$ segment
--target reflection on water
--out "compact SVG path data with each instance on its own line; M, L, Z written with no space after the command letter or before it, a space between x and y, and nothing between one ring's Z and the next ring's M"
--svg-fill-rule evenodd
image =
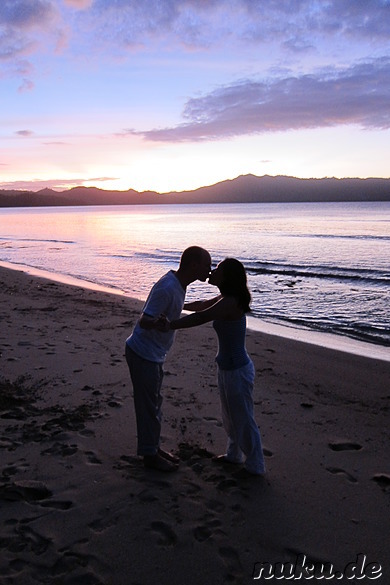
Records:
M268 321L341 334L390 346L390 203L339 203L313 204L298 203L294 204L191 205L0 209L0 259L79 277L93 282L116 287L130 295L144 299L154 281L167 270L176 267L182 251L190 245L201 245L209 250L215 263L227 256L236 256L246 265L253 300L252 307L254 316ZM189 298L210 296L216 292L207 285L195 283L188 290Z

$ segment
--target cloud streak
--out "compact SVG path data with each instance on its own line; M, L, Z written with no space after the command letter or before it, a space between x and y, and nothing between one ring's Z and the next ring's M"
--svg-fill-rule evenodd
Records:
M265 81L246 80L222 87L204 96L188 99L183 114L184 122L174 127L137 132L133 130L128 130L129 134L141 136L149 141L174 142L217 140L250 134L332 127L342 125L356 125L366 129L390 129L390 59L379 59L372 62L359 64L343 70L328 69L315 74L292 76Z
M104 177L84 178L67 179L48 179L46 180L40 179L25 181L24 180L5 182L0 183L0 189L7 190L31 190L36 191L47 188L55 190L63 190L82 185L86 183L96 183L119 180L117 177Z

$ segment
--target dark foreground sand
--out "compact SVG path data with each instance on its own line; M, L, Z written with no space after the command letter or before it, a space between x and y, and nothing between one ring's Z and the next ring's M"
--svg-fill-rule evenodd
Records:
M298 554L306 554L306 562L330 563L340 572L360 554L367 556L364 562L381 564L380 577L355 582L390 583L389 540L390 535L390 461L389 452L390 362L365 358L260 333L249 333L247 345L257 368L255 406L266 454L267 472L266 479L238 480L232 470L215 464L210 456L224 452L225 436L221 426L214 360L216 340L211 326L179 332L165 368L163 446L180 454L182 462L176 475L145 470L136 456L136 434L129 376L124 357L124 343L140 312L139 301L44 280L0 267L0 340L1 362L0 395L0 584L30 585L38 583L73 585L183 585L281 583L284 579L256 579L261 562L295 562ZM333 582L352 583L346 576Z

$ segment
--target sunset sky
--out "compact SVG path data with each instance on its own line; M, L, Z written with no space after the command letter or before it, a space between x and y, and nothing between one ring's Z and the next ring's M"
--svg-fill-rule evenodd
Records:
M128 189L166 191L192 189L248 173L305 177L390 177L390 0L0 0L0 189L65 189L80 185L122 190Z

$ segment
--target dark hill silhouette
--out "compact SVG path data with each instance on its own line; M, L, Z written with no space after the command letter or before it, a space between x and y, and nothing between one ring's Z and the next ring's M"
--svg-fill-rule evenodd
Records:
M202 187L195 190L179 192L159 193L151 191L139 192L132 189L125 191L109 191L93 187L77 187L61 192L45 189L37 192L27 191L12 191L0 190L0 207L44 206L117 205L187 203L243 203L266 202L306 202L345 201L390 201L390 179L376 178L361 179L355 178L342 178L302 179L284 176L263 176L245 175L209 186Z

